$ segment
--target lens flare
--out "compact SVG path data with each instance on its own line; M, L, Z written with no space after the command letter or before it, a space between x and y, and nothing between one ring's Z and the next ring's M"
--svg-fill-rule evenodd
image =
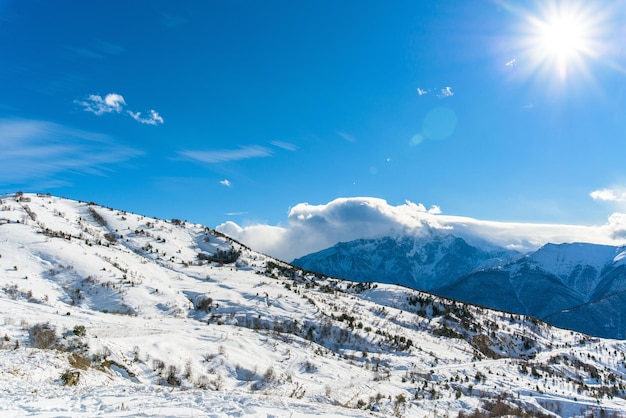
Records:
M611 18L609 8L600 8L599 3L574 1L546 1L537 3L537 8L533 10L514 8L508 3L504 3L509 11L521 16L519 31L515 36L514 43L517 53L505 65L527 76L540 76L544 82L556 81L557 85L573 80L578 80L582 77L593 82L592 72L593 62L598 60L607 52L607 32Z

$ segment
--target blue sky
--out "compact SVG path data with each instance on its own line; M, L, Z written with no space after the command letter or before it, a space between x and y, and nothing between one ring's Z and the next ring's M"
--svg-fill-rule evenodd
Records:
M626 2L405 1L389 3L374 1L175 1L68 1L0 0L0 142L5 151L0 156L0 192L47 192L153 216L184 219L214 227L228 220L240 225L285 223L289 209L304 201L317 206L341 197L377 197L394 206L410 201L438 207L446 214L498 221L603 225L613 212L625 212L626 191Z

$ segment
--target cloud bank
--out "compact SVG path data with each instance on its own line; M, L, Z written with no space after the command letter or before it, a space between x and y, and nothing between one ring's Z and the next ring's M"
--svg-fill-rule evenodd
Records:
M337 243L363 238L375 238L389 235L393 236L405 233L419 235L434 230L444 231L464 238L471 242L476 240L523 251L530 251L550 242L556 243L571 242L588 242L602 244L623 245L626 238L626 214L617 213L612 215L605 225L592 226L493 222L458 216L443 215L437 205L428 209L423 205L410 202L395 206L382 199L365 197L339 198L323 205L298 204L289 211L287 224L274 226L265 224L242 226L230 221L219 225L216 229L260 251L286 261L333 246Z
M75 103L82 107L84 111L92 113L98 116L108 113L122 113L122 112L127 104L123 96L116 93L110 93L103 97L94 94L89 95L87 99L80 101L75 101ZM144 124L153 125L164 124L164 119L155 110L150 109L147 117L142 117L142 112L134 112L130 110L126 110L125 114L126 114L138 122Z

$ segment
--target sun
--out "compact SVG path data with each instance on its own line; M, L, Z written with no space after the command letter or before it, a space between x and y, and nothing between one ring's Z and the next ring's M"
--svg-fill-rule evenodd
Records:
M585 3L564 0L560 2L554 1L542 1L542 8L536 13L525 13L525 27L520 42L523 52L523 57L528 67L535 73L547 74L561 81L566 81L576 75L584 75L589 76L590 63L597 58L602 47L601 34L606 17L606 13Z
M592 54L590 47L593 39L589 21L582 16L574 14L572 10L565 14L563 12L549 16L546 21L539 21L537 25L536 46L538 57L543 63L553 66L562 80L568 76L568 70L574 67L580 68Z
M547 54L550 54L564 60L573 59L586 50L587 37L584 23L570 17L560 17L546 23L541 29L541 38L542 46Z

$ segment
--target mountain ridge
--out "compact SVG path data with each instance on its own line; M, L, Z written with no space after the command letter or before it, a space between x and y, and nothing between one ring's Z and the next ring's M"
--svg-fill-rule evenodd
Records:
M361 239L336 245L325 250L293 260L293 264L314 271L319 271L325 274L361 281L355 278L355 273L363 276L365 280L406 285L415 289L427 290L444 285L469 272L492 265L497 265L522 255L515 251L492 247L484 249L469 245L464 239L448 234L431 232L414 237L409 235L394 237L383 237L375 239ZM360 253L368 254L368 257L361 257ZM402 253L401 257L395 256Z
M386 237L342 243L328 249L296 259L293 264L315 271L352 280L374 280L387 283L395 283L462 301L521 314L525 314L548 320L555 325L603 337L623 339L626 334L626 324L621 323L622 314L626 319L626 299L622 293L626 288L625 247L584 243L546 244L537 250L524 254L502 248L485 250L469 244L465 239L451 235L432 234L415 238L409 236L392 238ZM420 241L421 257L415 257L406 244L412 240ZM381 262L377 264L369 263L370 259L383 260L389 265L401 266L389 274ZM602 318L614 318L615 322L602 322ZM350 269L340 266L341 259ZM367 265L367 271L360 269Z

